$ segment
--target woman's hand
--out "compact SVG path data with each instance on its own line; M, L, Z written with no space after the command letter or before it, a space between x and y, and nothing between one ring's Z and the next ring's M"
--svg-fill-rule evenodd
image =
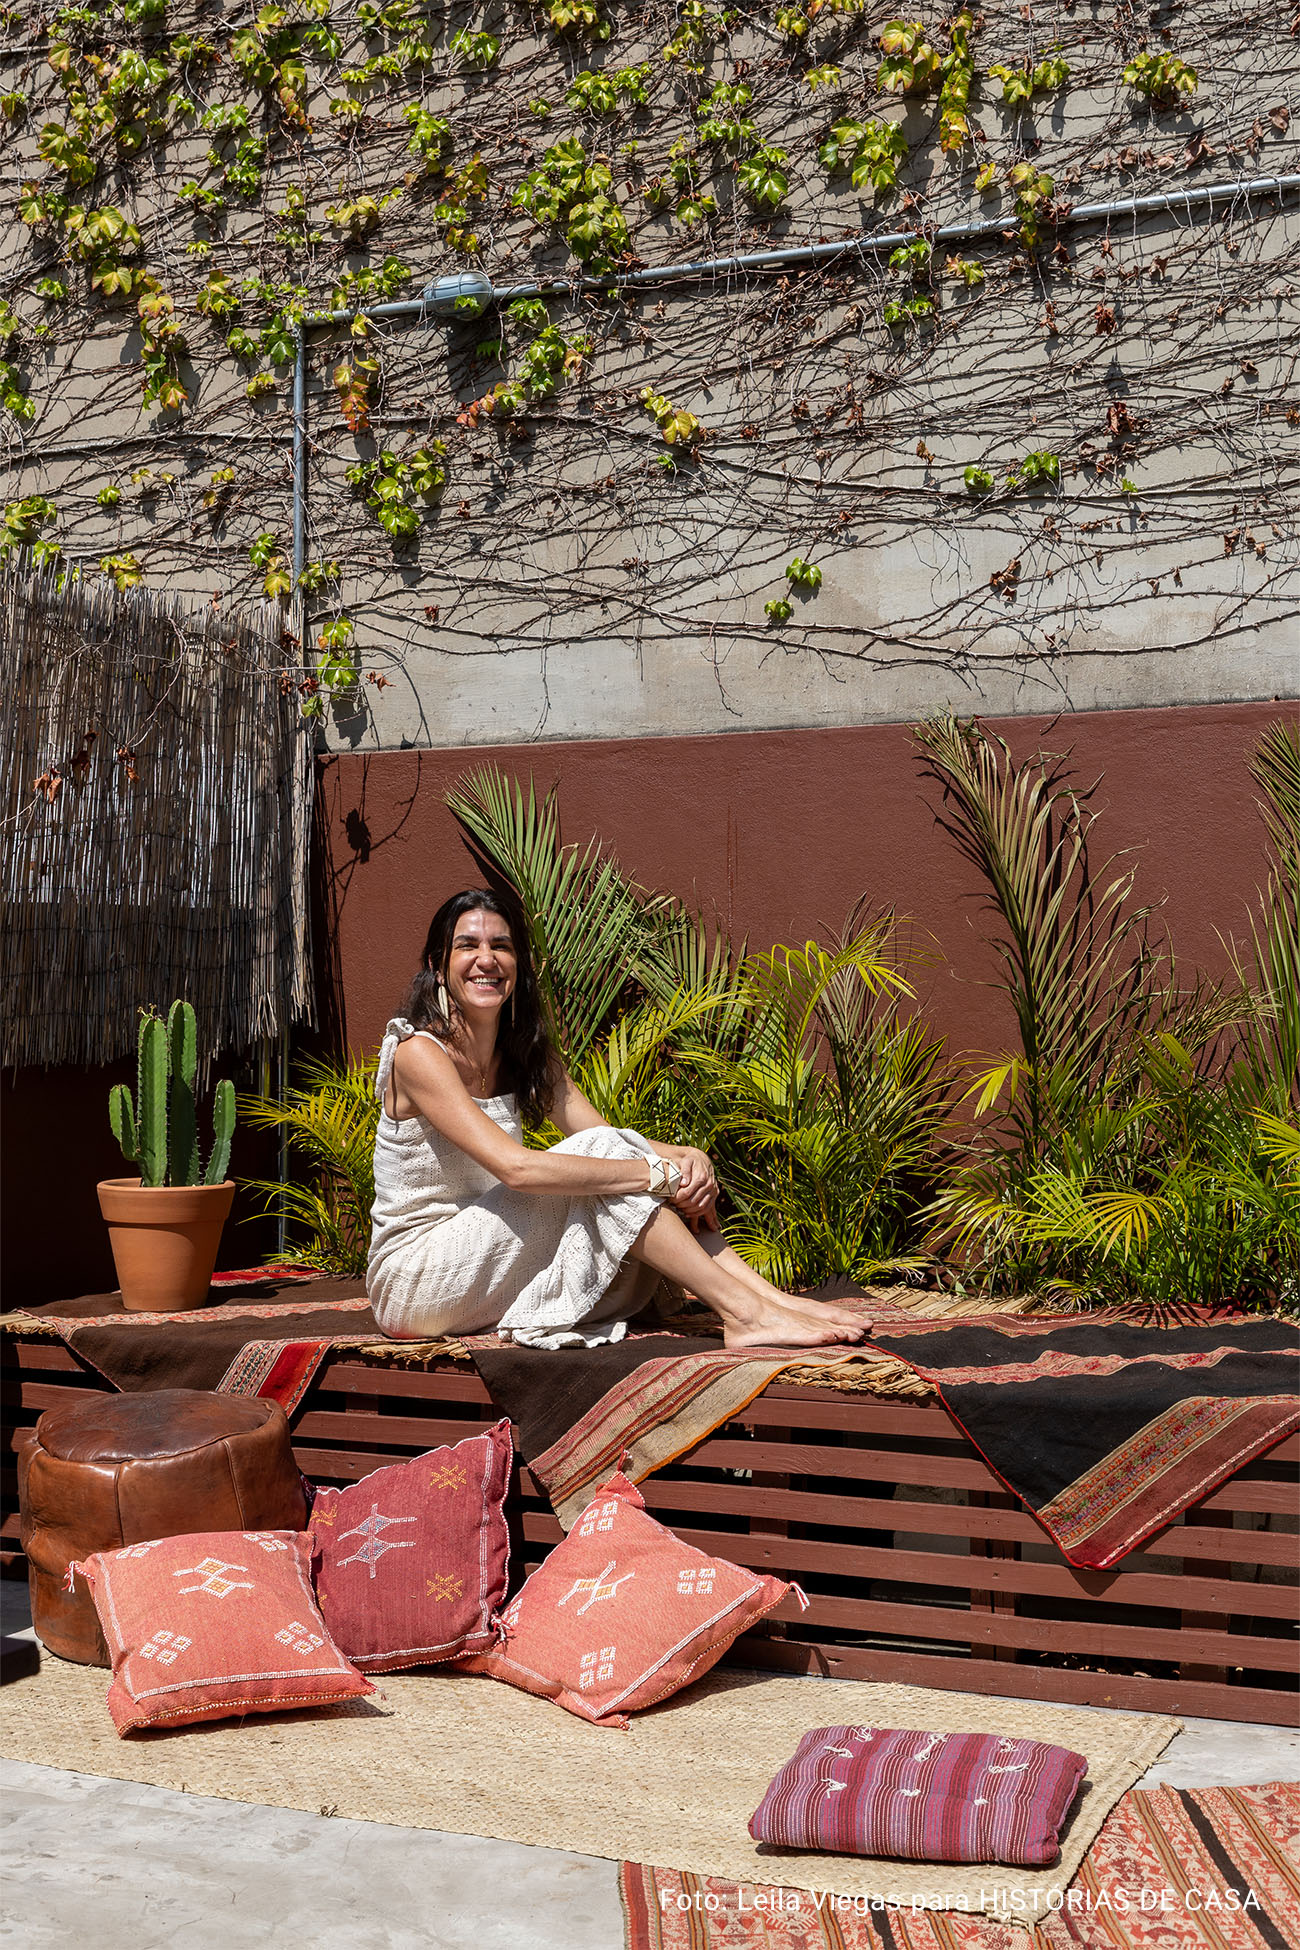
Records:
M711 1162L705 1153L692 1147L674 1148L672 1159L681 1172L681 1181L672 1204L688 1221L704 1222L716 1227L716 1204L719 1188Z

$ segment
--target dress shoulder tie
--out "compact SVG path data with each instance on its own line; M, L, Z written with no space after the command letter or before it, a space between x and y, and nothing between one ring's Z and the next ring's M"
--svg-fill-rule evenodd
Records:
M402 1042L414 1036L423 1036L445 1048L444 1044L428 1030L416 1028L407 1018L393 1018L388 1021L379 1051L374 1091L375 1096L382 1106L386 1096L396 1050Z

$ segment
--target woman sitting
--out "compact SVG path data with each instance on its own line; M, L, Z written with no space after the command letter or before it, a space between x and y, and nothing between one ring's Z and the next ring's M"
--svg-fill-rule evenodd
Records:
M723 1240L716 1228L717 1183L708 1158L698 1149L661 1144L606 1125L559 1063L545 1032L522 916L486 890L470 889L445 902L434 917L403 1015L388 1022L375 1087L382 1107L375 1144L375 1197L368 1283L376 1321L392 1336L423 1338L496 1329L514 1341L549 1348L619 1340L662 1276L697 1295L721 1317L728 1348L812 1346L862 1340L867 1323L848 1309L784 1294L753 1271ZM543 1152L524 1148L522 1135L548 1118L565 1134L562 1142Z

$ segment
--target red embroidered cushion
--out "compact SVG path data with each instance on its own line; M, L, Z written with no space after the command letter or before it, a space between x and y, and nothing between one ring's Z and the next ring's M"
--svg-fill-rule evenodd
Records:
M503 1508L511 1476L512 1446L508 1419L479 1435L377 1471L343 1490L318 1489L309 1522L317 1596L328 1628L353 1661L366 1670L382 1671L446 1660L463 1651L484 1650L498 1642L496 1617L507 1590L509 1543Z
M206 1532L143 1542L95 1555L69 1568L88 1582L113 1664L107 1703L118 1733L161 1723L178 1724L353 1699L375 1690L331 1640L311 1591L307 1534L282 1531Z
M918 1861L1048 1866L1059 1856L1059 1833L1088 1766L1085 1757L1054 1745L993 1735L904 1731L857 1726L833 1726L811 1730L771 1783L748 1828L755 1840L788 1847Z
M665 1698L711 1668L735 1638L780 1602L792 1586L711 1557L683 1543L646 1513L641 1495L625 1477L617 1474L603 1486L570 1533L529 1578L504 1615L506 1645L459 1662L468 1670L486 1673L556 1702L589 1720L626 1727L626 1714Z

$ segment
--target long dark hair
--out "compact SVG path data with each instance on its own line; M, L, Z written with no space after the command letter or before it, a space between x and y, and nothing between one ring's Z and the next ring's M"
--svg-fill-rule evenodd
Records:
M450 1040L456 1029L456 1010L447 995L446 982L452 945L460 918L478 908L501 917L509 929L517 960L516 984L500 1015L496 1045L505 1088L516 1096L523 1122L534 1129L545 1121L553 1099L558 1061L544 1025L525 918L518 903L505 894L470 887L443 902L430 923L420 969L413 979L402 1010L413 1026Z

